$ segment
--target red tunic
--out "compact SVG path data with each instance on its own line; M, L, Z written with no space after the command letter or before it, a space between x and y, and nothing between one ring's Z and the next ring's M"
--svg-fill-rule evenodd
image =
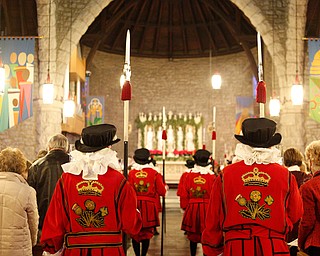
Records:
M139 170L134 169L129 172L128 181L132 185L136 192L138 203L138 208L141 213L142 221L142 228L138 234L131 237L138 242L145 239L150 239L153 237L153 233L154 227L160 226L159 214L158 209L157 200L158 196L165 196L166 192L166 187L163 181L162 175L152 168L149 167Z
M62 255L93 255L97 256L104 255L125 255L122 246L122 231L128 234L134 234L138 233L141 227L141 217L137 210L136 196L134 191L123 175L119 172L109 167L106 174L98 176L98 180L94 181L84 180L81 175L76 175L64 173L58 182L53 195L43 226L41 239L41 243L46 251L53 253L60 249L65 242L66 249Z
M285 234L292 228L293 224L298 221L302 214L302 202L294 176L290 174L286 168L278 164L259 164L247 165L242 161L226 167L216 181L213 187L213 192L211 197L207 214L206 227L202 235L203 252L208 256L213 255L217 255L223 251L225 256L229 255L246 256L261 255L270 256L278 253L282 255L289 255L288 247L285 241Z
M176 193L178 197L180 197L180 204L180 208L182 208L182 205L187 205L188 201L188 199L186 198L181 198L180 195L181 197L181 191L184 190L185 180L187 175L190 173L191 169L189 169L185 171L181 176L178 184L177 191Z
M181 229L187 231L187 236L190 241L197 242L201 242L201 234L204 229L206 213L211 191L212 191L212 186L216 176L212 173L202 174L199 171L193 170L186 175L183 184L180 194L180 204L181 208L185 210L182 222Z
M320 206L320 171L317 171L312 179L308 181L300 187L300 191L302 196L304 209L304 213L300 222L298 238L299 246L302 250L306 250L308 247L312 246L316 247L320 247L320 210L319 212Z

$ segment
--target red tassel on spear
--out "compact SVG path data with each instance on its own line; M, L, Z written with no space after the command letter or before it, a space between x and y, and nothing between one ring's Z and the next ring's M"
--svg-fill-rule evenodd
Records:
M131 85L130 81L125 81L125 84L124 82L123 87L121 93L121 99L122 101L131 100Z
M261 103L265 104L266 102L266 83L262 80L263 81L259 81L257 86L256 101L257 103Z

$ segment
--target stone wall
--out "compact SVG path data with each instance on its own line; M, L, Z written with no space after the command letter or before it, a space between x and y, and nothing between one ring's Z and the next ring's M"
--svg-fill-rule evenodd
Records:
M171 110L175 113L192 113L201 112L204 118L204 127L207 127L212 120L212 107L216 106L217 111L216 124L217 135L216 150L217 159L222 159L224 155L224 148L234 148L236 141L233 137L235 125L236 103L236 96L252 96L252 79L249 65L242 65L247 62L245 53L236 54L212 59L213 68L211 74L215 71L219 71L223 80L221 90L213 90L210 83L209 58L172 60L163 59L131 58L132 81L132 99L130 103L130 111L129 122L132 128L129 138L129 155L133 153L137 146L138 131L134 122L140 112L157 114L162 111L164 105L167 112ZM105 95L105 121L115 124L118 128L118 136L123 139L123 104L120 98L120 92L119 80L123 66L123 56L119 56L97 52L90 70L92 73L90 79L90 95ZM212 150L211 134L207 132L206 137L206 145L208 150ZM122 142L113 147L122 155Z

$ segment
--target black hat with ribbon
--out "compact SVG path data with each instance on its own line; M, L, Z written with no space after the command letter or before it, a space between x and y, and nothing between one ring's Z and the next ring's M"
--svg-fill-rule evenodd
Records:
M86 153L95 152L114 144L120 141L121 140L117 138L116 133L117 130L115 126L111 124L98 124L100 125L95 125L87 127L83 129L81 135L81 139L76 141L75 143L75 147L78 151Z
M147 164L153 161L151 157L150 152L148 149L144 148L140 148L140 149L135 150L133 158L135 162L142 165Z
M248 145L252 147L267 148L279 144L281 141L282 137L280 133L275 133L276 129L276 123L272 120L265 118L248 118L243 121L242 126L242 135L234 135L237 140L244 144Z
M211 158L210 160L211 153L209 151L202 149L200 149L196 151L193 157L195 161L195 164L199 165L204 167L209 165L210 163L211 165Z

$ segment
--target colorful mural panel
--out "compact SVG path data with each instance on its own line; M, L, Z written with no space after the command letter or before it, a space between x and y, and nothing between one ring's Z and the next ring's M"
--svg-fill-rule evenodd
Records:
M310 65L309 86L309 114L312 119L320 123L320 41L318 40L309 40L308 43L309 59Z
M0 56L5 69L5 87L3 92L0 92L0 132L5 130L23 121L32 116L32 95L34 80L34 39L30 38L0 38L0 50L1 48Z
M98 124L102 124L104 120L104 97L102 96L87 96L86 99L87 106L86 109L86 126L89 126Z

